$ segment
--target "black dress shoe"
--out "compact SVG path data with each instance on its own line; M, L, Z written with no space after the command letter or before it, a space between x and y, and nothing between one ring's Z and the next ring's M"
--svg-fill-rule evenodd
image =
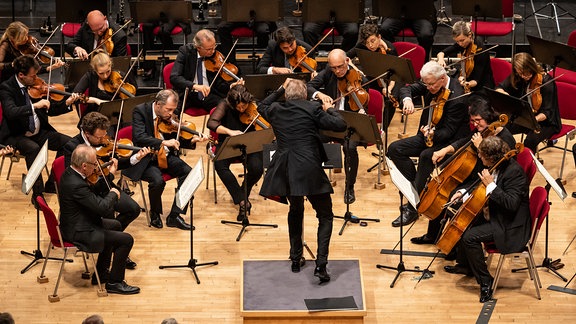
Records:
M355 193L353 188L348 188L350 189L346 189L344 195L344 203L347 204L351 204L355 202Z
M411 242L415 244L434 244L434 240L430 238L425 234L423 236L411 238Z
M305 264L305 259L306 258L302 257L297 261L292 261L291 266L291 271L295 273L301 272L300 271L302 266L303 267Z
M137 264L137 263L133 261L128 257L127 256L126 263L126 269L134 270L136 268Z
M417 220L419 216L418 213L410 208L405 208L402 212L400 216L392 222L392 226L395 227L399 227L401 224L401 218L403 226L405 226L409 225Z
M245 213L247 218L248 215L250 215L251 208L251 204L249 201L248 204L243 204L243 200L239 205L239 212L237 216L237 221L241 222L244 218Z
M152 227L159 228L157 229L163 228L163 224L161 218L159 214L154 212L150 212L150 224Z
M108 293L112 293L128 295L131 294L136 294L140 292L140 288L135 286L131 286L129 285L124 281L117 283L106 283L105 287Z
M575 198L576 198L576 192L572 192L572 197Z
M166 221L166 225L169 227L176 227L183 230L191 230L191 228L190 224L186 223L182 217L179 215L171 214L167 217Z
M492 286L492 282L488 283L490 284L482 284L480 290L480 297L479 301L482 303L484 303L492 299L493 291Z
M101 284L105 284L107 283L109 279L110 273L107 269L104 273L100 274L99 275L100 280ZM93 274L91 280L91 284L94 285L98 285L98 282L95 274Z
M456 274L462 274L467 276L471 276L473 275L470 269L467 267L457 264L454 266L444 266L444 270L449 273Z
M315 268L314 272L314 276L318 277L320 279L320 283L322 283L330 281L330 277L328 273L327 274L326 266L319 266Z

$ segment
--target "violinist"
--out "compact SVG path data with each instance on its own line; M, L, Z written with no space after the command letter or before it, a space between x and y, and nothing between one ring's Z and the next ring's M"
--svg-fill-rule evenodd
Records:
M486 193L489 197L488 202L476 217L471 227L464 232L459 243L458 263L454 266L446 266L445 271L452 273L470 273L475 277L480 287L480 302L484 303L492 298L492 287L493 279L486 264L482 242L494 242L498 250L504 254L519 252L524 248L531 235L531 222L529 204L529 186L525 173L520 165L513 159L506 160L491 174L487 169L502 159L510 149L504 140L493 135L483 139L478 148L478 157L486 167L477 175L482 183L486 188ZM454 195L452 199L468 198L459 191Z
M449 100L463 94L463 89L457 80L449 77L446 73L445 69L436 62L430 61L423 66L420 72L421 80L400 89L399 101L402 98L403 113L408 115L416 112L411 98L424 97L424 105L429 107L433 100L436 104L424 110L419 123L419 131L416 135L396 141L390 144L387 154L407 180L411 181L418 193L422 191L430 174L431 169L425 170L419 164L417 171L410 157L419 157L419 161L425 159L430 160L434 151L439 149L459 138L467 136L470 131L468 120L468 112L463 98ZM409 203L402 207L401 215L392 222L392 226L398 227L402 216L404 226L418 220L418 213ZM428 147L427 139L433 139L432 147ZM430 125L429 119L438 119L434 125Z
M281 74L292 73L293 70L289 60L297 51L298 47L302 47L305 53L309 52L312 47L308 44L296 38L293 32L287 27L282 27L277 30L274 35L274 39L269 41L265 52L256 69L257 73L262 74Z
M162 205L162 196L166 183L162 177L162 172L178 178L178 189L191 171L191 167L179 157L178 151L180 147L180 141L175 137L176 133L166 134L160 133L159 128L160 122L170 122L174 112L178 105L178 94L171 89L159 91L153 103L146 103L136 106L133 113L133 137L134 145L141 147L150 147L158 152L154 156L146 155L140 162L125 170L124 174L134 181L142 180L149 183L148 188L150 207L151 226L162 229L163 225L160 216L163 212ZM166 219L166 226L171 227L176 227L183 230L190 230L191 226L180 216L185 213L186 207L182 210L176 204L175 198L170 212ZM205 140L205 138L195 135L190 141L194 143Z
M486 100L478 96L470 97L469 104L470 123L476 128L467 136L456 140L450 144L434 152L430 160L426 159L419 160L418 169L422 169L424 173L431 173L435 165L438 166L446 160L452 154L471 141L475 152L482 141L482 133L493 123L497 121L499 117ZM440 222L443 217L441 216L429 221L427 233L421 236L412 238L411 242L415 244L434 244L437 237L441 229ZM515 147L516 141L513 136L507 128L502 126L495 129L493 135L499 137L510 147ZM485 167L479 158L475 160L467 163L474 163L474 168L468 177L463 183L472 182L478 178L478 173ZM450 196L455 194L451 192Z
M193 90L187 98L187 102L180 105L178 111L182 107L196 107L204 109L208 112L218 104L221 99L225 98L232 85L239 84L243 84L243 80L230 83L224 80L221 75L216 75L217 71L209 71L206 67L206 60L211 58L216 52L216 40L213 32L206 29L202 29L195 34L192 44L187 44L180 47L170 77L170 81L182 100L186 88Z
M526 53L516 53L513 59L512 66L512 73L503 81L498 85L496 90L517 98L523 97L530 104L536 120L541 128L539 133L515 124L509 125L510 131L514 134L522 133L527 135L524 141L525 147L530 148L533 152L537 152L537 148L539 143L549 138L561 130L561 121L558 103L558 98L556 85L551 76L544 72L542 68L530 54ZM524 96L532 90L534 90L530 95Z
M249 106L256 107L253 97L243 85L236 85L230 89L226 98L220 102L208 120L207 127L211 130L219 134L218 139L218 143L223 143L227 136L233 136L243 134L250 122L244 124L242 115L246 113ZM230 165L234 159L219 160L214 162L214 168L220 178L226 187L232 198L235 205L239 205L238 221L242 221L246 210L246 215L250 212L251 206L250 201L244 201L244 186L247 185L248 197L252 188L258 181L261 177L263 172L263 159L261 151L256 153L248 154L246 163L247 173L243 185L239 184L236 178L230 170ZM247 131L254 131L255 127L253 123Z
M81 117L90 112L98 110L98 106L102 103L112 99L117 90L117 84L121 84L121 82L124 77L124 73L113 70L113 64L109 55L103 51L98 51L92 58L90 62L91 69L85 73L75 87L72 93L83 94L88 90L88 97L86 110L82 112L78 108L78 114ZM136 82L130 75L125 82L125 86L134 96L136 92ZM70 105L75 102L74 98L69 98L66 103ZM119 98L118 94L115 98Z
M24 55L15 59L13 63L15 74L9 79L0 85L0 100L3 110L3 118L6 122L10 134L6 139L5 143L13 147L25 156L27 168L30 168L45 141L48 140L48 149L57 152L57 157L62 155L62 148L71 138L59 132L50 125L48 117L60 115L70 111L64 100L57 102L47 99L40 99L33 103L28 93L28 87L34 85L40 66L32 56ZM44 191L41 174L33 187L32 201L35 202L36 197ZM47 182L46 192L55 192L53 182L49 178Z
M25 54L30 54L33 56L37 53L29 50L31 46L31 42L36 40L29 36L29 28L21 22L16 21L9 24L6 29L0 40L0 71L1 77L0 82L7 80L15 73L13 64L12 64L15 59ZM60 67L64 64L60 59L54 57L54 61L52 65L42 64L39 73L47 72Z
M469 22L459 21L454 24L452 31L452 38L456 43L446 48L437 54L437 61L441 66L446 67L445 59L445 55L458 55L463 58L474 55L473 58L467 59L464 64L458 64L459 75L458 79L464 88L474 92L483 91L483 87L494 88L494 81L490 63L490 59L489 52L485 52L474 56L483 49L478 45L474 43L474 36ZM464 71L461 70L464 65Z
M333 49L328 56L328 66L307 84L308 98L317 99L330 106L334 105L337 110L355 111L351 107L351 100L348 96L343 100L333 101L344 94L339 88L339 83L347 82L347 74L358 73L355 69L354 72L348 72L353 68L349 66L350 60L342 49ZM353 203L355 200L354 186L356 181L359 161L357 147L361 143L354 141L349 141L349 148L343 147L343 152L350 162L350 170L344 168L347 174L348 186L345 190L344 199L345 203ZM364 107L358 107L357 113L366 114ZM365 84L363 76L362 79L357 81ZM318 90L324 87L324 93Z
M140 206L134 201L132 197L124 192L113 183L114 177L113 173L118 170L125 169L139 162L145 156L150 153L150 148L144 148L128 158L119 158L107 156L103 157L97 152L106 142L110 140L107 135L107 131L110 127L110 123L107 117L97 112L89 112L82 120L79 134L66 143L63 149L66 167L70 166L72 153L81 143L95 148L100 159L99 163L103 162L114 161L108 168L109 173L105 180L101 176L92 187L92 191L103 198L110 192L111 188L115 188L119 190L119 199L115 202L113 212L117 212L116 220L120 221L121 227L120 231L125 231L126 227L134 220L138 217L141 211ZM136 263L129 258L126 259L126 268L133 269L136 267ZM113 213L106 218L114 218ZM98 165L95 171L99 171Z
M118 31L120 27L107 19L107 17L98 10L94 10L88 13L86 21L77 32L72 40L66 46L66 52L73 57L77 57L83 60L89 59L88 54L91 52L103 42L102 48L105 49L110 56L114 57L127 55L127 34L122 30ZM111 35L117 32L114 36Z

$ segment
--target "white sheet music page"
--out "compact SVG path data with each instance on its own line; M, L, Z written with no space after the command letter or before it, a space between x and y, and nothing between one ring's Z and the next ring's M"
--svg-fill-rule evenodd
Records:
M22 185L22 193L28 194L31 190L34 184L41 173L43 169L46 165L48 160L48 140L46 140L30 168L29 168L26 176L24 177Z
M400 191L412 206L416 209L419 202L419 195L415 188L412 186L411 182L406 179L391 160L387 157L385 157L385 160L390 172L391 179L394 184Z
M176 204L179 208L183 209L185 205L189 202L191 198L198 188L204 179L203 160L201 156L190 173L188 175L185 180L176 194Z
M532 158L535 163L538 170L544 177L549 184L550 184L552 189L555 191L562 201L567 197L567 193L560 187L556 181L545 168L535 156L531 151L531 154Z

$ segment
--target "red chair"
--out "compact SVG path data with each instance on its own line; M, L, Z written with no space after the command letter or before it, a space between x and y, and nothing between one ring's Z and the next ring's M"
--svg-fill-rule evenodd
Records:
M569 35L567 43L567 45L574 47L576 47L576 30L573 30Z
M515 26L513 17L514 13L514 0L502 0L502 11L503 15L502 19L509 19L509 21L484 21L471 21L471 28L475 35L480 36L486 37L493 36L504 36L511 34L512 39L511 40L512 48L511 57L513 57L515 52L515 32L514 34Z
M576 72L569 70L557 67L556 69L549 72L549 75L558 77L558 79L556 79L556 82L563 82L567 83L574 84L576 85Z
M90 279L91 275L88 269L86 260L88 253L90 253L92 261L94 272L96 276L98 284L98 296L101 297L107 296L107 292L102 286L95 264L96 254L89 252L85 248L80 245L64 241L59 228L59 222L51 208L47 204L42 196L38 196L36 200L42 211L50 238L50 242L46 251L46 255L41 273L37 278L37 283L46 283L50 280L44 275L51 251L55 248L59 248L63 249L64 253L61 263L58 278L56 282L53 294L48 296L48 300L51 302L56 302L60 301L60 297L58 295L58 289L66 261L69 249L77 249L82 253L85 271L81 274L83 279Z
M524 148L522 152L519 153L516 157L517 162L518 162L526 174L526 175L528 179L528 184L530 184L537 170L537 168L535 163L532 157L532 151L528 148Z
M398 55L402 55L410 50L412 51L401 57L410 59L417 79L421 78L420 77L420 71L422 67L426 61L426 54L424 48L420 45L408 42L396 42L392 45L394 45L397 51ZM415 50L411 50L414 48L416 48Z
M121 174L120 184L127 185L123 178L125 177L134 183L137 182L140 188L142 198L144 206L144 209L146 213L147 221L148 226L150 227L150 214L145 195L143 187L142 180L135 181L126 176L122 171ZM118 139L128 139L132 140L132 126L126 126L128 127L121 128L118 132ZM166 182L174 178L169 174L162 171L162 179Z
M332 38L332 49L334 49L336 45L335 43L335 39L333 38L340 36L339 32L334 28L332 32L330 37ZM326 28L322 31L322 35L325 36L330 33L330 29L332 28L328 27L330 28Z
M396 36L400 36L402 37L402 41L405 41L405 37L416 37L416 36L413 30L409 27L406 27L401 30L400 31Z
M497 58L491 58L490 61L491 68L493 73L493 78L496 86L498 85L508 77L512 72L512 67L511 63L505 60Z
M533 255L534 247L542 224L548 215L550 207L547 197L549 193L541 186L534 188L530 197L530 211L532 222L531 221L532 227L531 236L525 247L521 252L505 254L500 253L494 245L489 243L485 247L486 251L488 254L488 264L490 264L494 254L499 254L499 259L492 288L494 293L495 293L501 273L502 268L506 257L524 257L528 267L530 279L533 280L538 299L541 299L539 288L542 287L536 267Z

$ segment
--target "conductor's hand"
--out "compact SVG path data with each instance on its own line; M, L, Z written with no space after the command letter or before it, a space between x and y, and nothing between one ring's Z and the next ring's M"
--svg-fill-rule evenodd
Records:
M206 97L209 95L210 91L210 87L207 85L201 85L195 84L192 89L198 92L202 93L203 96Z
M180 144L178 140L174 139L168 139L170 140L166 140L162 141L162 145L165 146L173 148L177 150L179 149Z
M322 102L322 107L324 111L325 111L330 108L334 108L333 104Z
M413 102L411 99L407 99L409 100L403 100L403 114L405 115L409 115L414 113L415 109Z
M327 104L332 105L333 103L333 99L331 97L320 92L317 94L317 98L322 101L323 104Z

